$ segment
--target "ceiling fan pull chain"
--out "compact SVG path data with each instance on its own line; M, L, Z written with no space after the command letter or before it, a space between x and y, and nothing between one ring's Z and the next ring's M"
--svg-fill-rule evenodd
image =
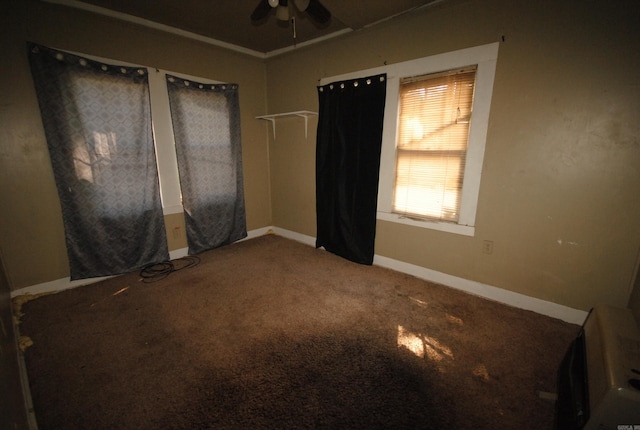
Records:
M294 46L296 45L297 35L296 26L296 22L295 17L294 15L291 19L293 36L294 42Z

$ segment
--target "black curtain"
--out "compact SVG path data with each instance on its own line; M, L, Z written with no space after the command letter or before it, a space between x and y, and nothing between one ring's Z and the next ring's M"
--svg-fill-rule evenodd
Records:
M386 87L386 74L373 76L318 86L319 106L316 157L316 191L317 237L316 246L355 262L369 265L373 263L376 222L377 199Z

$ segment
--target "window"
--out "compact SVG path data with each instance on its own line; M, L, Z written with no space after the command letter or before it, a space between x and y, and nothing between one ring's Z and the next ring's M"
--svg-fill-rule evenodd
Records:
M181 186L178 169L165 72L89 56L75 54L31 44L30 59L60 198L71 267L71 278L75 279L124 273L152 262L163 261L169 257L163 214L183 213ZM187 144L208 145L210 158L197 153L194 178L202 178L206 169L215 171L216 178L206 178L217 188L202 186L196 192L216 201L218 191L229 194L239 203L220 211L220 205L208 210L204 224L209 228L199 228L196 234L187 233L190 253L230 243L246 236L240 148L240 121L237 85L217 85L206 80L197 83L208 91L230 87L220 101L213 102L188 112L188 129L201 134L207 127L215 129L219 143L230 143L235 149L211 150L214 145L209 135L198 136L186 135ZM207 248L193 248L192 236L205 237L205 231L215 230L215 241L206 241ZM221 230L230 224L235 228L231 233ZM231 161L237 161L232 172ZM185 77L179 79L189 86Z
M167 74L175 74L173 72L155 68L150 68L136 64L89 55L83 53L71 52L72 54L96 61L129 67L141 67L148 71L149 96L151 105L151 109L153 136L163 212L166 215L183 213L182 192L180 185L175 145L174 133L172 124L166 80ZM181 78L197 81L206 84L221 84L222 82L180 73Z
M476 66L463 69L457 69L440 73L400 79L399 119L394 193L392 212L410 217L457 222L458 218L464 173L469 127L475 82Z
M387 73L387 87L378 197L377 219L470 236L475 235L475 221L491 100L499 43L493 43L389 65L322 79L320 85L339 80L345 80L383 73ZM465 154L462 148L435 146L429 151L428 143L413 143L408 146L402 136L410 141L423 140L429 126L412 121L402 124L401 101L401 88L409 88L423 78L428 82L430 78L445 77L450 71L471 70L475 67L475 82L471 96L470 116L466 125L464 123L468 115L462 107L459 116L456 107L454 114L460 127L456 127L458 133L467 133L467 144ZM415 207L401 202L402 192L412 194L409 202L426 200L415 195L432 193L434 178L447 170L447 177L456 178L453 182L447 180L439 198L445 209L434 209L431 205L420 204ZM408 175L413 179L425 177L427 186L416 186L404 181L402 170L412 167L409 154L415 155L417 162L442 156L446 161L433 162L431 169L423 168ZM420 96L419 84L414 94ZM423 139L415 139L422 133ZM396 192L396 188L407 188Z
M69 133L74 136L72 144L74 174L79 183L83 184L82 189L87 190L85 204L100 216L107 218L117 218L123 216L134 216L148 209L141 202L145 200L143 192L150 192L155 188L146 186L148 175L154 182L153 171L157 167L150 130L150 116L147 98L148 88L142 93L135 89L141 86L140 82L119 78L106 79L104 76L87 73L69 73L68 84L68 92L73 101L73 107L69 108L80 125L76 125L82 132ZM138 189L138 193L127 193L127 188L134 186ZM152 171L151 175L145 172L149 169ZM143 69L139 69L141 76Z
M164 215L185 213L186 230L190 253L195 253L235 241L246 236L246 219L243 186L238 85L224 83L181 73L177 76L171 72L86 55L77 54L98 61L105 61L124 66L138 67L148 71L149 96L158 178L162 207ZM179 124L174 124L169 92L174 94L174 107L181 112ZM189 155L184 157L179 169L178 152ZM185 91L176 91L176 85L183 86Z

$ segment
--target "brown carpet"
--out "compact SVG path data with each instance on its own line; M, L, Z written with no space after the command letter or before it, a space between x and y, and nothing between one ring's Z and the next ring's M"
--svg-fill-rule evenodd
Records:
M270 234L202 254L199 266L178 271L158 282L144 284L136 273L30 300L22 306L21 333L34 341L25 353L36 416L40 429L242 429L279 428L552 429L554 404L539 397L539 392L555 392L556 368L579 327L526 311L516 309L382 268L357 265L320 250Z

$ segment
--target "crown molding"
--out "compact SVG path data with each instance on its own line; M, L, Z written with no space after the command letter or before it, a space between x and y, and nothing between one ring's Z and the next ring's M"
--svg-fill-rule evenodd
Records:
M330 34L287 47L265 52L256 51L242 46L222 41L195 33L142 18L75 0L41 0L45 2L69 7L139 25L183 37L251 56L260 59L266 59L296 50L298 48L318 43L354 31L349 28L334 32Z

